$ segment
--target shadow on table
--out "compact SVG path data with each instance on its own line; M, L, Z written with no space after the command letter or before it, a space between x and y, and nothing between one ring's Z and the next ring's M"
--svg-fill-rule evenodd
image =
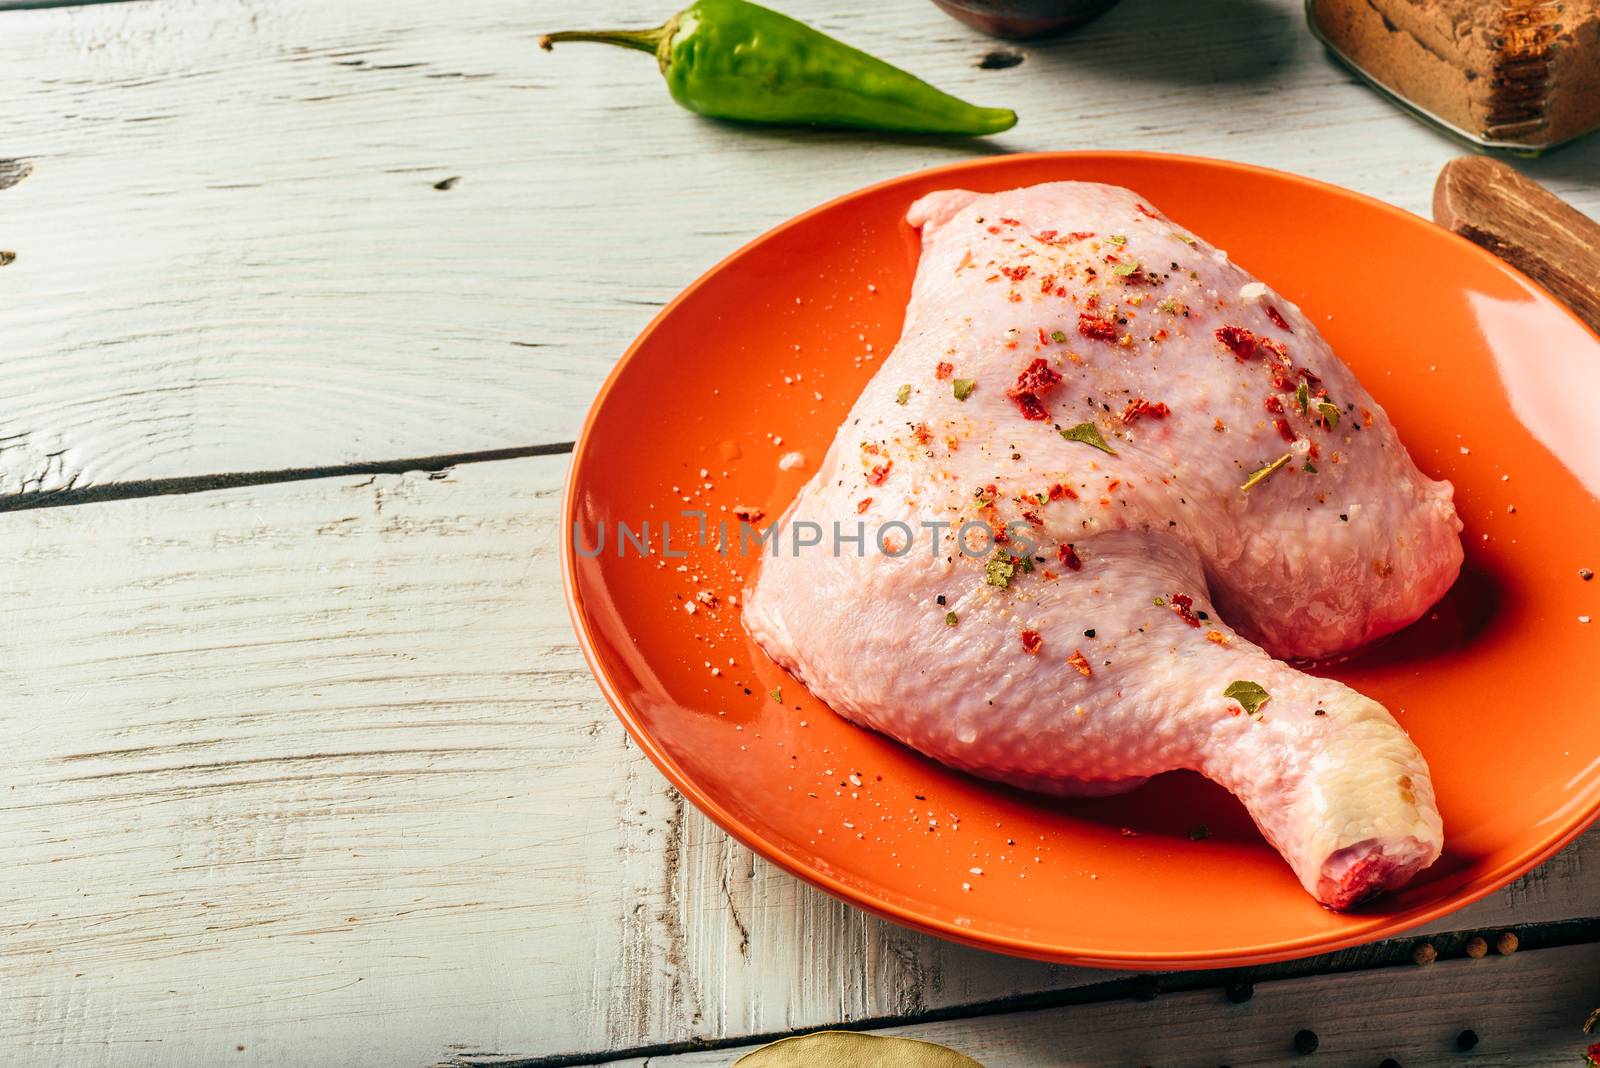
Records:
M1222 83L1265 82L1287 65L1310 36L1302 20L1279 5L1260 0L1129 0L1079 33L1020 46L1034 72L1046 77L1052 71L1069 69L1077 75L1086 72L1130 82L1130 92L1139 90L1135 82L1204 86ZM1207 121L1207 116L1196 114L1195 121Z

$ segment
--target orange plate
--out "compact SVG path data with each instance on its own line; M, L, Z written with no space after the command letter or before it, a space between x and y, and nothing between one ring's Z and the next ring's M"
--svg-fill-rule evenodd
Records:
M1600 568L1600 500L1600 441L1577 398L1600 396L1600 341L1535 284L1483 251L1417 217L1342 189L1268 170L1204 159L1127 152L992 157L893 179L807 212L737 251L668 305L624 355L600 393L575 452L564 504L563 564L568 602L585 652L606 696L643 750L690 800L749 847L821 889L897 922L986 949L1084 965L1149 968L1220 966L1291 958L1390 936L1482 897L1530 869L1576 836L1600 811L1600 722L1591 681L1600 649L1600 580L1582 582L1579 567ZM1411 732L1431 764L1447 833L1444 857L1408 887L1349 915L1319 908L1226 792L1190 773L1174 773L1115 800L1049 800L967 777L837 717L767 659L743 632L735 599L754 559L700 545L684 509L705 509L713 525L746 504L776 518L820 459L859 391L896 341L919 247L902 214L918 195L951 186L990 191L1067 178L1126 184L1300 304L1388 411L1424 471L1455 482L1468 556L1463 578L1426 619L1327 673L1386 704ZM656 556L616 555L616 525L648 522ZM576 522L589 549L604 526L604 554L588 559L571 547ZM684 558L660 556L662 521L673 522L670 549ZM803 451L806 468L780 471L781 454ZM718 598L687 611L699 590Z

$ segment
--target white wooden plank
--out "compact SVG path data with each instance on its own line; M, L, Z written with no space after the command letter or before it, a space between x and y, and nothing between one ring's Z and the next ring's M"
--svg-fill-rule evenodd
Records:
M0 27L0 156L32 160L35 173L0 194L0 245L19 257L0 273L7 397L0 411L0 492L459 452L571 439L603 373L658 306L727 251L800 210L874 180L991 150L1137 148L1219 155L1327 178L1425 213L1435 172L1459 147L1396 111L1331 63L1305 30L1298 0L1128 2L1077 37L1024 47L1021 66L981 71L975 61L996 45L921 2L846 5L789 0L784 8L970 98L1016 106L1022 124L988 143L751 129L699 120L672 105L649 58L591 45L535 50L536 32L574 24L639 23L670 9L615 0L346 0L171 0L5 12ZM1525 166L1587 211L1600 211L1600 139Z
M1008 959L942 943L852 911L751 856L684 803L629 743L588 678L564 617L555 558L561 456L461 466L448 473L348 477L0 514L0 562L8 608L0 620L0 937L0 1063L93 1066L307 1063L414 1065L619 1050L696 1038L719 1039L922 1012L1104 981L1109 974ZM1524 881L1440 926L1486 928L1600 914L1600 834L1592 834Z
M1301 1059L1294 1044L1297 1032L1310 1029L1318 1039L1314 1064L1350 1068L1371 1068L1390 1056L1407 1068L1470 1064L1487 1068L1567 1068L1581 1063L1586 1040L1580 1026L1596 1001L1592 978L1600 968L1600 945L1586 945L1499 957L1256 984L1254 998L1242 1005L1229 1004L1218 989L1163 996L1152 1002L1118 1001L891 1028L876 1032L944 1043L992 1068L1099 1068L1106 1065L1186 1065L1277 1066ZM609 1062L621 1068L724 1068L753 1047ZM1478 1037L1470 1055L1459 1049L1457 1040L1469 1029Z

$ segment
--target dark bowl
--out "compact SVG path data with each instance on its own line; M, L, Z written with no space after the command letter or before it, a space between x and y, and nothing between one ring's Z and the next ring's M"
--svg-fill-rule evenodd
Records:
M1087 23L1103 14L1116 4L1117 0L934 0L937 6L952 17L987 34L1008 39L1030 39L1062 33Z

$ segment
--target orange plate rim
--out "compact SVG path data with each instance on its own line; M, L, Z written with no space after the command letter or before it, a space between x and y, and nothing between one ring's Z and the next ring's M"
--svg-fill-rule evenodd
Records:
M1233 951L1113 952L976 931L888 902L813 869L783 851L724 808L677 765L644 728L602 668L577 583L570 538L559 539L564 598L585 659L605 698L636 744L677 790L714 822L747 847L802 881L854 906L891 922L974 948L1048 962L1098 968L1187 970L1273 963L1341 950L1396 936L1457 911L1497 891L1549 859L1582 834L1600 815L1600 790L1524 853L1483 873L1458 890L1423 905L1370 919L1338 935L1319 934L1243 947ZM1139 162L1198 164L1297 184L1329 196L1351 200L1412 225L1429 221L1378 199L1338 185L1255 164L1177 153L1090 150L1082 151L1015 153L959 161L898 175L840 195L792 217L733 250L702 273L653 317L615 364L598 391L575 442L562 496L561 531L570 530L574 521L579 472L598 417L635 355L658 327L700 287L746 253L837 205L901 184L1025 163L1053 164ZM1539 292L1599 344L1600 337L1544 286L1465 238L1443 230L1465 255L1473 256Z

